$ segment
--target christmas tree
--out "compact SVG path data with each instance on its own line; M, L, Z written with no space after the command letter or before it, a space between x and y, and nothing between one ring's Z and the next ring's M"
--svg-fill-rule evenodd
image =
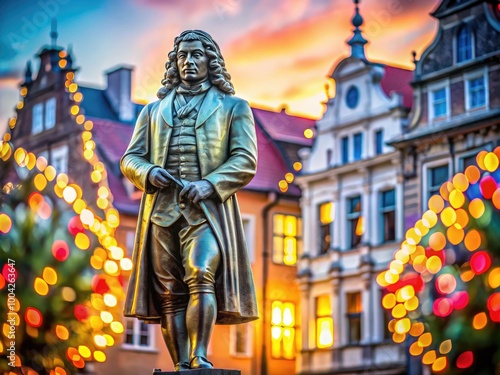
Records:
M440 193L429 198L428 209L414 227L407 231L405 240L387 269L376 280L388 291L382 301L384 307L392 312L393 319L389 324L395 342L408 342L410 355L421 357L422 364L429 366L434 373L459 374L489 374L500 373L500 172L499 168L500 150L500 146L493 152L481 151L476 158L477 166L469 166L463 173L459 173L441 186Z

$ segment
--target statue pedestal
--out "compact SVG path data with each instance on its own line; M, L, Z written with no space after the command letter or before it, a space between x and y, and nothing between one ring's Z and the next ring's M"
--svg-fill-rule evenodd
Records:
M181 374L190 375L242 375L240 370L221 369L217 369L201 369L183 370L179 372L171 371L166 372L159 370L155 369L153 373L155 375L183 375Z

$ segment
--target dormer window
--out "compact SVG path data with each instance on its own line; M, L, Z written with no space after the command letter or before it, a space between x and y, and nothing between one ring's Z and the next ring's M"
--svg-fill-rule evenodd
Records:
M457 63L463 62L472 59L472 33L468 25L462 25L458 31L457 36L456 47L457 45L456 54L456 59Z
M43 103L38 103L33 106L32 115L32 134L37 134L52 128L55 126L56 120L56 98L52 97Z

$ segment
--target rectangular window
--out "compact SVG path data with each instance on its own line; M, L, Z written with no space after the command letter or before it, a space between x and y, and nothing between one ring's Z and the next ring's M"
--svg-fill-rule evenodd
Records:
M432 99L433 117L436 118L444 116L446 116L447 112L446 88L442 88L437 90L432 91Z
M68 173L68 148L67 144L62 146L58 147L51 150L51 157L50 164L54 166L58 174L59 173Z
M375 154L378 155L382 154L383 152L383 129L376 131L375 136Z
M381 216L382 232L382 242L395 241L395 211L396 207L395 200L395 190L393 189L391 190L381 192L381 210L380 210L382 217Z
M464 172L467 167L472 166L477 166L476 155L470 155L472 156L468 156L460 158L460 171L463 172Z
M334 336L334 331L332 313L331 301L330 296L326 294L316 297L316 346L319 348L325 348L333 346Z
M124 338L123 347L131 349L141 349L146 350L155 348L154 347L153 330L150 325L146 324L138 319L126 319L125 326Z
M45 102L45 130L47 130L54 127L56 122L56 98L54 97L49 99Z
M244 324L230 325L230 355L240 357L251 357L252 355L251 324L248 323Z
M273 301L272 304L272 312L271 329L272 345L271 350L273 359L274 358L294 359L295 355L295 305L289 302Z
M301 218L292 215L276 214L273 217L273 263L288 265L292 266L296 264L298 254L302 253L302 222Z
M427 199L434 195L439 193L440 188L442 184L448 180L449 175L448 164L428 169L428 177L427 175L428 180L427 193L428 191Z
M361 339L361 313L362 309L361 302L361 292L356 292L352 293L347 293L346 297L348 328L348 342L351 344L358 343Z
M349 162L349 138L346 136L341 139L341 160L342 164L345 164Z
M325 254L331 246L332 240L332 233L331 224L333 223L335 216L335 204L332 202L328 202L319 205L319 217L320 239L320 254Z
M32 134L36 134L42 132L43 130L43 103L39 103L33 106L32 115Z
M469 107L470 109L481 107L486 105L486 92L485 87L484 76L474 78L467 81L467 85L469 100Z
M353 154L354 160L361 160L362 156L363 142L363 134L361 133L357 133L353 135L354 147L354 156Z
M347 199L347 212L349 244L348 243L349 248L353 248L359 245L361 242L362 235L364 231L364 222L363 218L361 214L361 196L358 196Z

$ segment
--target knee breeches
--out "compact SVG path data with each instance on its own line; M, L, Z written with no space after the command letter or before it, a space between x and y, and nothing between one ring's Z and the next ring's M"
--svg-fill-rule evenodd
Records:
M151 225L151 250L153 274L152 276L155 293L161 303L162 314L169 314L178 312L186 309L190 294L199 293L214 293L215 278L220 261L220 252L217 240L207 221L193 227L189 225L183 217L169 227L161 227L154 224Z

